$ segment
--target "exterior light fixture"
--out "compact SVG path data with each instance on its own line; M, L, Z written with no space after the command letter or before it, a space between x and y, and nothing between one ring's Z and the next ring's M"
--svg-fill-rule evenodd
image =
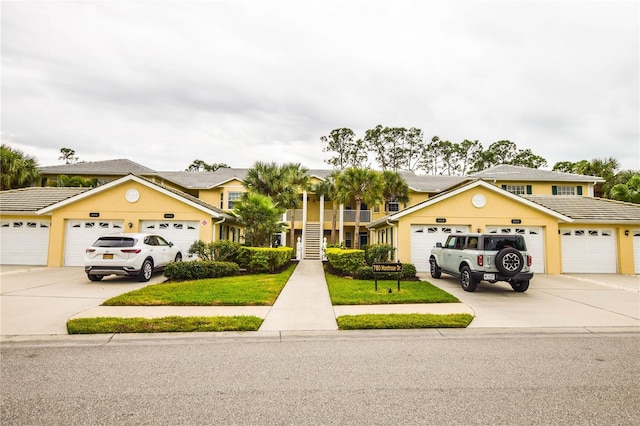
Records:
M628 229L624 231L626 232L624 233L627 238L630 234L630 232Z

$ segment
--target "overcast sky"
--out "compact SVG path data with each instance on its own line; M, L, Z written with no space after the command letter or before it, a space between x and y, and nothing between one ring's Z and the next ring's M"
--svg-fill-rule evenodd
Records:
M228 1L2 2L2 123L2 142L36 157L41 166L60 164L60 147L73 148L80 160L91 161L126 158L157 170L185 170L195 159L237 167L250 167L255 161L298 162L309 168L329 168L320 138L336 128L349 127L360 137L377 125L421 128L428 141L435 135L452 142L479 140L486 148L494 141L507 139L545 158L551 168L556 162L608 157L618 158L624 168L640 169L639 5L637 1L303 1Z

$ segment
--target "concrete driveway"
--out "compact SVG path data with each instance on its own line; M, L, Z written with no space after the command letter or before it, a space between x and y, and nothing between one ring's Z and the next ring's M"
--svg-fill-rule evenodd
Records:
M99 305L105 300L120 294L143 287L151 283L158 283L165 280L163 273L155 273L148 283L140 283L135 278L110 276L97 283L89 281L82 267L45 268L3 265L0 270L0 335L36 335L67 334L66 321L73 315Z
M454 295L474 310L475 317L469 328L488 327L510 328L587 327L637 327L640 332L640 278L636 276L615 275L611 274L535 275L527 292L523 293L514 292L508 283L490 284L482 281L474 293L465 292L460 285L458 279L443 274L441 279L432 279L428 273L419 273L421 279L426 280Z

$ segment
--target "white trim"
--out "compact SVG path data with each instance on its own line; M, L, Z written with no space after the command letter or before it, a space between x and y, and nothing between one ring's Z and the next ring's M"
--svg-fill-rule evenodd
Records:
M571 218L555 211L528 200L524 198L513 194L484 181L478 180L447 193L435 196L395 214L380 219L367 225L367 228L376 226L382 224L386 224L387 221L396 221L405 216L414 212L430 206L444 200L451 198L475 188L481 187L502 195L512 200L552 216L561 221L571 223L575 221Z
M163 194L208 214L217 219L224 217L221 213L215 211L207 208L197 203L191 201L159 186L157 184L151 183L134 175L128 175L119 179L115 180L91 190L82 193L39 210L36 213L40 215L49 213L57 209L76 202L130 181L136 182L144 186L157 191Z

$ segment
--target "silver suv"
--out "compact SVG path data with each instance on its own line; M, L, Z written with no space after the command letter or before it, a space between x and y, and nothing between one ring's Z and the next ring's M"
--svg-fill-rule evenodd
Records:
M481 280L492 283L503 281L509 282L515 292L526 292L533 274L530 270L531 262L531 256L527 253L525 241L523 235L499 234L457 234L449 236L444 246L440 242L431 250L430 259L430 273L433 278L440 278L442 272L459 277L462 288L466 291L473 292Z

